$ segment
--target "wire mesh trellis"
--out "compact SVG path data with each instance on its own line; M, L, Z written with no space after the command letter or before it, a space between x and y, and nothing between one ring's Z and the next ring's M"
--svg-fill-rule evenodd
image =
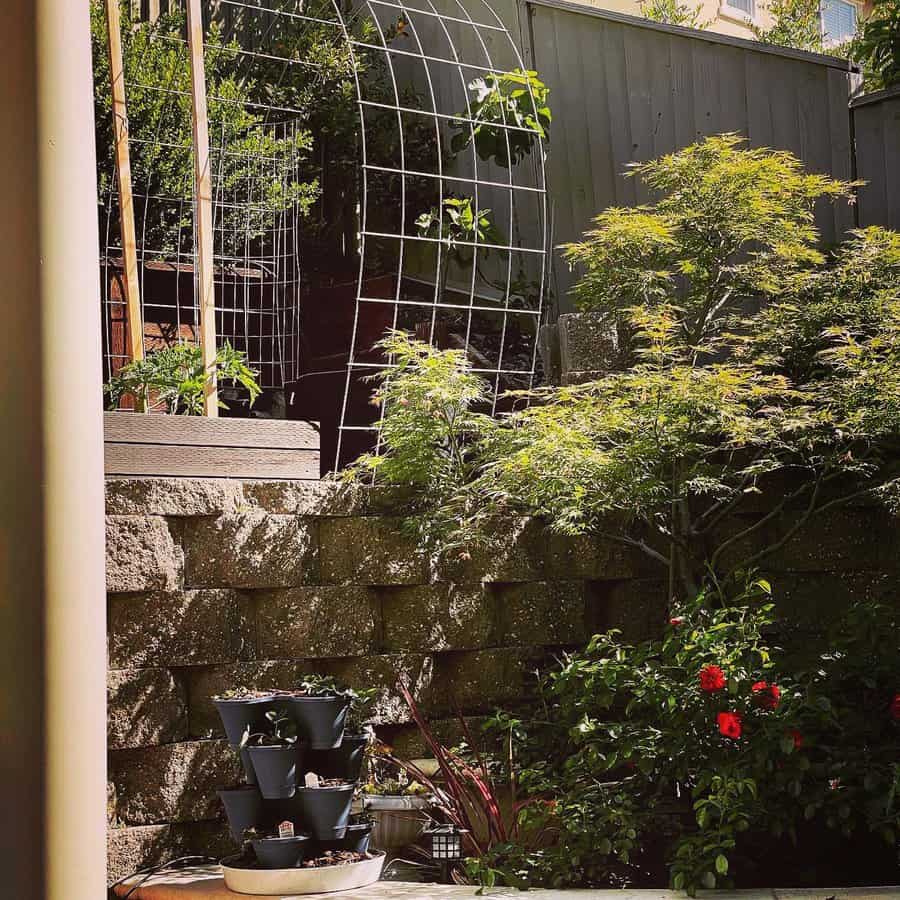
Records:
M213 192L213 235L217 340L246 353L264 388L280 388L296 379L299 368L299 298L300 282L299 217L313 198L308 184L300 182L300 160L308 148L308 137L289 111L251 100L252 93L239 88L249 80L247 60L229 61L244 54L234 35L216 24L207 33L206 55L210 116L210 164ZM147 24L126 28L125 90L129 108L129 149L131 157L144 348L149 351L198 338L199 320L188 52L181 10L172 3L172 11ZM118 225L119 199L109 142L101 145L103 308L105 375L109 377L128 361L125 307L122 285L123 249ZM94 73L97 87L101 87L106 73ZM95 67L103 55L95 52Z
M364 8L376 26L377 41L363 42L348 38L355 54L361 49L380 55L388 72L392 96L373 99L363 78L357 80L361 130L361 239L356 314L345 383L337 459L339 465L365 446L353 433L376 434L383 409L375 417L367 403L371 372L392 366L372 350L367 310L381 306L383 321L438 346L453 346L465 350L475 370L493 384L492 413L505 389L531 387L534 378L539 327L547 278L547 209L543 134L530 123L508 120L503 102L489 126L473 102L508 73L526 69L513 37L486 0L425 0L413 6L400 0L365 0ZM461 204L478 220L483 210L491 229L473 228L463 249L458 242L453 220L445 220L448 204ZM481 158L475 138L476 129L490 127L506 148L506 166ZM510 139L511 132L524 133L534 150L516 165ZM374 293L367 289L384 270L393 271L391 290ZM387 144L377 138L389 117L394 119L397 139ZM468 149L455 153L452 131L469 131ZM392 186L401 201L395 210L381 202L386 184ZM529 80L526 89L532 112L539 106ZM428 228L422 228L422 206L432 210ZM431 141L421 140L427 131L434 133Z
M381 411L371 407L369 375L392 364L374 345L388 328L405 329L434 345L464 349L478 372L492 383L496 412L504 389L531 386L547 280L547 202L544 168L545 134L534 120L510 117L512 106L500 101L486 117L486 105L508 76L520 77L525 68L514 39L486 0L366 0L351 7L336 0L216 0L207 6L206 57L215 200L217 321L219 338L247 351L266 387L289 387L288 414L322 419L323 456L342 463L376 443ZM164 56L149 84L125 67L129 98L152 108L142 131L129 138L137 161L136 200L146 343L196 337L197 315L190 168L172 164L191 148L185 130L187 50L179 24L163 17L146 53L159 55L161 45L177 49L177 63ZM124 362L121 290L116 289L115 182L106 178L106 371ZM531 79L520 79L518 104L538 109ZM493 133L496 149L485 155L476 136ZM175 190L171 172L184 173Z

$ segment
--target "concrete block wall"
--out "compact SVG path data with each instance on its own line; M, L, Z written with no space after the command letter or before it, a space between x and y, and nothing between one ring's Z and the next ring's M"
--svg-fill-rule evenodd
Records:
M334 674L352 685L380 687L375 711L381 732L401 754L416 755L424 751L394 686L400 673L413 685L417 698L448 739L454 738L456 707L474 718L520 696L534 664L550 650L584 642L595 605L630 601L611 589L635 574L635 560L618 545L547 537L533 521L506 522L505 552L452 561L436 569L400 527L401 520L377 492L351 491L326 483L143 479L110 479L107 484L109 772L109 873L111 882L139 866L186 851L223 853L229 846L215 791L239 779L239 767L223 736L210 696L238 684L290 687L303 672Z
M303 672L331 673L356 686L377 685L376 716L382 736L404 756L425 752L394 685L403 674L442 737L454 740L456 707L474 720L521 696L536 662L558 648L578 645L590 634L616 626L634 641L657 631L665 620L665 584L661 574L613 543L548 536L534 520L504 522L504 551L455 560L436 568L404 532L390 499L371 491L347 492L329 483L143 479L120 479L107 481L109 816L109 874L111 882L141 866L188 852L225 853L230 847L215 791L240 779L239 765L224 739L210 697L235 685L291 687ZM886 596L898 590L900 539L896 522L873 508L847 509L796 538L779 553L770 575L788 609L819 622L829 604L862 594Z

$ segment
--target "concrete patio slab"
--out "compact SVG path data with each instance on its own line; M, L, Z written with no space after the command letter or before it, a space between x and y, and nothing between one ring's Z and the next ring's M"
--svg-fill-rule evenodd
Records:
M129 879L114 890L121 898L132 889L128 900L246 900L248 895L234 893L226 888L217 866L200 866L152 876L138 886L139 878ZM774 889L731 891L703 891L699 896L706 900L877 900L900 899L900 886L821 889ZM314 895L323 900L340 897L346 900L464 900L475 896L475 887L388 881L383 881L365 888L345 892ZM485 892L485 896L501 899L517 897L523 900L533 897L537 900L681 900L685 894L668 890L535 890L523 893L513 889L495 889ZM297 898L280 895L259 900L295 900Z

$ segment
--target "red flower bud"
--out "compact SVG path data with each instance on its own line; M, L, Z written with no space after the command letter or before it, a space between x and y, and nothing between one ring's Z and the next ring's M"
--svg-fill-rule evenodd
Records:
M699 680L701 690L708 693L712 693L724 689L726 681L723 671L720 667L713 665L707 665L702 668L699 673Z
M803 746L804 740L803 735L796 729L790 729L787 734L793 739L794 750L799 749Z
M892 718L896 721L900 721L900 692L895 693L895 694L890 707L890 713Z
M718 729L720 733L726 737L736 740L740 738L742 733L742 717L740 713L736 712L720 712L717 717Z
M684 622L684 618L679 616L670 618L669 623L671 626L676 627L681 626Z
M762 707L771 710L777 708L780 700L780 690L776 684L769 684L765 681L760 681L755 683L751 686L751 690L755 697L756 702Z

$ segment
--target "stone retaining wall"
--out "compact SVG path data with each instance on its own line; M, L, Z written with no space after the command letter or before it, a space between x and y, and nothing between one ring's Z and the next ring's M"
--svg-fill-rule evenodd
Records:
M423 749L393 688L398 674L406 675L439 732L453 738L456 705L475 718L520 695L534 663L555 649L581 643L589 633L611 627L623 628L630 639L646 636L665 620L663 581L618 545L546 536L534 521L509 522L504 552L434 568L404 533L383 499L371 491L349 496L332 485L306 482L243 483L209 480L122 479L107 483L109 766L109 876L112 881L142 865L185 852L224 853L229 846L215 791L239 778L238 764L224 740L210 697L236 684L289 687L304 672L332 673L353 685L381 687L376 709L380 730L402 755L418 755ZM825 598L895 590L900 547L896 527L869 508L847 510L780 551L778 581L797 610L821 617Z

